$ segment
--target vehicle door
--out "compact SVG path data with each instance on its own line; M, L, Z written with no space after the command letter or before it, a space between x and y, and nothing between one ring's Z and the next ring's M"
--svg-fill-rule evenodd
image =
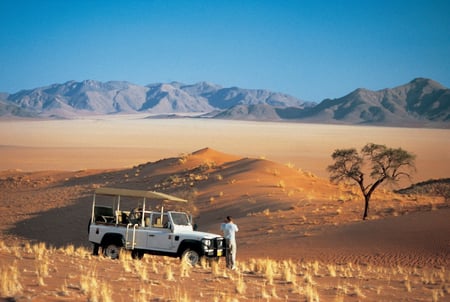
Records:
M143 226L142 223L142 212L136 214L137 220L136 218L135 224L128 224L125 239L126 237L127 247L130 248L145 249L147 244L147 232Z
M170 228L170 222L167 213L165 213L162 215L159 213L153 213L151 219L151 224L147 231L147 248L151 250L166 251L171 252L173 245L173 234Z
M148 233L146 230L140 227L135 230L135 248L140 249L144 249L146 248Z

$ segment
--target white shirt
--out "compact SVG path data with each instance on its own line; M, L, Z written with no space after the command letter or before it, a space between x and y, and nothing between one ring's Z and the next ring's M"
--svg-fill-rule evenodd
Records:
M223 232L226 239L233 241L235 240L235 232L238 232L239 229L238 229L237 225L232 222L227 222L229 223L222 223L221 225L221 229Z

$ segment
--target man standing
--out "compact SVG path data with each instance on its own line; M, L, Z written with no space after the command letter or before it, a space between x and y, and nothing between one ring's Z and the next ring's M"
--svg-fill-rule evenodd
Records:
M227 268L234 270L236 269L236 254L237 248L235 236L235 233L238 232L238 228L236 224L234 224L234 223L231 216L227 216L225 222L221 224L221 229L223 232L226 243L226 264Z

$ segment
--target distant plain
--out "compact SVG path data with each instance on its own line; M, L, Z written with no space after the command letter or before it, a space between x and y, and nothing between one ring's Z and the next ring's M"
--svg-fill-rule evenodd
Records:
M446 129L400 128L292 123L235 121L192 118L162 119L147 119L142 116L130 116L105 116L74 120L34 120L30 121L18 120L0 121L0 170L19 169L24 171L55 170L108 169L131 167L139 164L176 156L206 147L245 157L265 158L282 163L289 163L305 171L309 171L320 177L327 177L326 167L331 163L330 155L335 149L353 147L359 149L368 142L383 144L395 148L400 147L416 155L417 171L412 182L448 177L450 170L450 131Z

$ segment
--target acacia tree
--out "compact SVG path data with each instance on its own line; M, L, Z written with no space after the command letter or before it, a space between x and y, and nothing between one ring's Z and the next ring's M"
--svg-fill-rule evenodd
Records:
M415 171L415 155L412 154L400 148L396 149L387 147L384 145L369 143L362 148L360 154L355 148L345 149L336 149L331 156L335 163L331 165L326 169L330 172L330 180L335 183L346 180L349 180L357 183L364 197L365 205L363 219L364 221L368 215L369 202L374 191L384 182L396 182L402 177L406 177L411 178L409 172Z

